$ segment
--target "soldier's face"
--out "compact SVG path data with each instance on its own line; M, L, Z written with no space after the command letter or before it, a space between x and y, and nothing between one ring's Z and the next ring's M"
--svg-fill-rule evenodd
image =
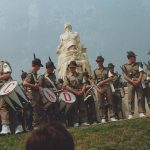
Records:
M113 73L114 73L114 68L109 68L110 72Z
M51 68L47 68L47 73L49 73L49 74L54 72L54 67L49 67Z
M69 69L71 73L75 73L76 71L76 67L70 67Z
M135 63L136 61L136 57L130 57L129 59L131 63Z
M103 66L104 61L97 61L97 63L99 67Z
M35 67L35 71L39 71L40 70L40 66L39 65L35 65L34 69Z

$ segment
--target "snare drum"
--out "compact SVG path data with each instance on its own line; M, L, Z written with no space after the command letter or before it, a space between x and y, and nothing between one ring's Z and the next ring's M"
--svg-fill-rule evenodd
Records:
M44 104L48 103L46 102L55 103L57 99L56 96L53 91L47 88L40 88L40 91L42 96L42 100Z
M65 110L66 114L70 108L76 100L76 98L74 94L70 92L61 92L59 96L60 106L60 111Z
M20 110L18 109L24 108L24 107L28 102L29 104L29 102L27 98L19 85L17 81L11 81L6 83L5 83L0 90L0 96L2 96L7 103L15 110Z

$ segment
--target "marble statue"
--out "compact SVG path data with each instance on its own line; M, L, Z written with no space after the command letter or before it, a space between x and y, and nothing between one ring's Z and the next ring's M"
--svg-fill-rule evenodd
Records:
M79 33L75 32L72 31L72 25L70 23L66 23L64 27L65 32L60 36L60 43L57 49L58 61L58 78L64 78L68 72L68 65L70 62L70 61L74 60L76 61L78 66L77 69L80 72L88 71L90 76L91 74L92 76L92 69L90 64L88 60L87 53L87 49L82 43L81 45Z

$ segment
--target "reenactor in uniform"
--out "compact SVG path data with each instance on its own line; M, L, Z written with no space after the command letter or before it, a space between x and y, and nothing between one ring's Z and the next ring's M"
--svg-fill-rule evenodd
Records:
M0 135L4 135L9 134L11 133L10 128L10 117L9 112L10 114L10 109L8 105L5 101L3 97L1 95L0 97L0 113L2 124L2 132L1 130ZM11 75L12 71L10 64L6 61L0 61L0 87L1 87L7 82L12 80L12 79ZM23 129L21 124L18 119L19 118L15 118L18 120L14 123L16 123L15 126L16 124L15 134L17 134L23 132ZM16 112L15 113L16 115Z
M69 74L65 77L64 82L64 84L65 88L63 89L70 91L68 92L72 92L76 97L76 102L75 100L74 104L70 110L70 111L72 118L74 127L78 127L80 122L82 126L83 125L90 125L87 122L87 112L85 104L83 98L84 100L83 92L84 94L83 78L83 74L78 72L76 72L76 68L77 66L76 61L71 61L69 65L68 64L69 70Z
M124 96L124 92L123 83L121 77L122 76L115 72L114 71L115 66L111 63L109 63L108 66L109 71L110 71L113 76L113 78L112 76L113 79L112 83L114 87L114 91L112 97L114 102L112 103L114 103L115 111L115 115L117 119L123 119L122 104L122 99Z
M84 83L85 89L84 96L84 100L86 105L88 117L88 122L91 124L96 124L97 122L96 111L95 106L95 102L96 98L94 90L92 87L92 80L91 80L89 75L87 71L86 70L83 74Z
M28 74L28 73L22 70L21 79L22 80L20 84L21 89L25 92L24 93L29 100L29 103L24 107L23 114L23 122L25 131L29 131L32 130L32 108L30 98L28 95L28 92L27 87L24 86L23 83Z
M20 86L21 88L24 92L25 94L27 91L26 87L23 86L23 83L27 75L27 72L26 72L22 70L21 79Z
M141 83L143 76L143 71L142 64L138 62L136 62L136 56L134 52L130 51L128 52L127 53L128 63L123 65L122 68L124 75L125 80L127 80L128 92L128 100L129 112L128 119L132 119L134 114L135 109L134 105L135 97L135 93L137 94L138 108L139 116L141 117L145 117L145 101L143 96L143 92L142 81Z
M63 85L64 83L63 79L61 79L59 78L57 82L57 84L58 90L62 90L63 89Z
M50 58L49 57L49 61L46 64L46 72L42 75L41 75L39 79L39 83L40 87L45 88L47 88L54 92L56 94L56 98L58 93L56 93L57 91L57 87L56 76L54 72L54 69L56 69L53 62L52 62ZM46 111L48 121L55 121L57 120L58 122L59 118L59 106L58 99L57 101L53 103L49 102L48 101L45 105L44 103L44 107Z
M107 112L106 109L105 105L107 100L108 111L109 109L110 120L113 121L117 121L115 117L114 106L112 99L112 91L109 83L112 81L112 75L109 75L109 73L108 69L103 66L104 60L105 59L101 56L98 56L96 60L97 64L98 64L98 68L94 70L94 76L93 78L97 85L96 88L98 91L98 107L97 105L98 109L97 116L100 110L100 113L101 123L106 123L106 120L108 116L106 112Z
M44 66L41 64L41 60L37 58L34 57L34 60L32 62L32 70L28 73L26 78L25 79L23 83L23 86L27 87L27 90L29 98L31 102L32 108L32 116L33 120L32 125L34 130L38 129L43 120L43 105L40 94L39 89L38 76L37 72L41 69L39 68Z
M149 107L150 109L150 61L148 61L148 64L145 64L147 68L147 72L144 72L143 77L143 82L145 85L144 91L144 95L147 101Z

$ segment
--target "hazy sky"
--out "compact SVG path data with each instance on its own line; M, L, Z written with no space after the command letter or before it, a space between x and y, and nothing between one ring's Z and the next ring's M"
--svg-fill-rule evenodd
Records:
M30 70L31 64L33 57L33 52L35 52L37 56L41 58L44 65L50 55L57 66L57 59L56 50L59 43L59 36L64 30L64 23L69 22L73 24L73 30L80 33L81 41L88 49L88 56L94 69L96 66L95 60L97 56L101 54L105 57L106 63L111 62L115 64L118 70L120 65L126 63L126 51L133 50L138 54L138 60L146 61L150 58L146 54L150 48L150 0L73 0L4 0L0 0L0 58L8 60L12 65L14 78L19 79L22 69L26 71Z

